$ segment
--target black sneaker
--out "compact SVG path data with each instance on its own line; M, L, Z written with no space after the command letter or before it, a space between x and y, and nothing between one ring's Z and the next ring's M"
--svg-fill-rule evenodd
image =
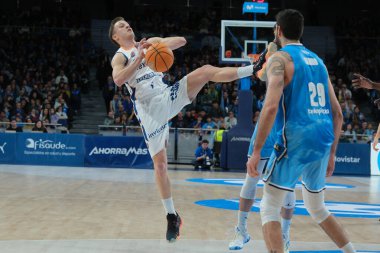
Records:
M168 241L169 242L175 242L180 236L180 228L182 224L182 221L180 217L177 212L177 214L167 214L167 223L168 221L167 229L166 238Z

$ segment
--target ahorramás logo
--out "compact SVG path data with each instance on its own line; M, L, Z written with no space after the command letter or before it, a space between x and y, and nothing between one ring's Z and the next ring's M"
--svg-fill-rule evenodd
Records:
M137 148L133 147L127 148L112 148L94 147L89 154L89 156L96 155L122 155L129 156L130 154L139 155L147 155L148 153L148 149L146 148Z

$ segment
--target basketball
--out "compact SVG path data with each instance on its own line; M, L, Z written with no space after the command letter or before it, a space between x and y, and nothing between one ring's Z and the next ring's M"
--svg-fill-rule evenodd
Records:
M174 60L174 58L172 50L164 44L162 43L153 43L148 49L145 56L145 61L146 63L153 71L158 72L165 72L169 70L173 64Z

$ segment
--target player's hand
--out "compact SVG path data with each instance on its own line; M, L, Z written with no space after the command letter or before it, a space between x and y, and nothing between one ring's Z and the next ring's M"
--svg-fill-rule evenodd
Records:
M138 44L138 54L137 59L142 61L143 60L145 56L145 51L143 51L151 45L151 44L146 41L146 38L143 38Z
M378 140L377 136L375 136L372 146L375 151L376 151L380 150L377 148Z
M278 51L278 47L277 44L273 43L275 42L270 42L268 45L268 50L266 54L266 59L267 59L276 52Z
M328 163L326 175L326 177L328 177L332 176L333 173L335 169L335 155L330 155L330 157Z
M141 47L145 49L149 48L152 44L145 39L147 38L143 38L139 43L139 47Z
M250 177L257 177L259 176L258 167L259 162L261 157L258 155L253 154L248 160L246 164L247 168L247 171Z
M355 79L352 80L352 84L354 88L359 88L374 89L373 84L371 80L357 73L356 73L352 75L354 75Z

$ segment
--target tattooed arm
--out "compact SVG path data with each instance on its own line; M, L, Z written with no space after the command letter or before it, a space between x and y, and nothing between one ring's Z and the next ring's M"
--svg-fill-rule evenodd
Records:
M287 53L279 51L272 55L269 59L267 65L267 89L266 96L263 108L260 114L260 117L253 153L251 157L247 163L247 169L250 176L254 177L258 176L257 170L257 166L260 159L261 150L272 128L277 112L279 104L283 91L285 84L285 74L286 64L291 62L292 60L290 56Z
M283 52L277 52L270 57L267 66L267 89L265 101L262 111L261 111L258 129L257 136L255 141L254 152L259 154L264 143L272 128L277 112L280 100L283 93L285 82L285 67L288 60L288 54Z

